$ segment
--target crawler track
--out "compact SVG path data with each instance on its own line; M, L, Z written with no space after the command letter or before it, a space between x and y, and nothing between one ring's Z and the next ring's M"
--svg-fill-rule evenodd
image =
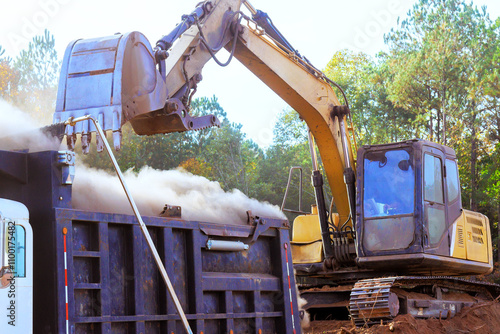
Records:
M388 321L401 313L409 313L416 317L452 317L465 306L469 306L481 301L494 299L500 292L500 285L484 282L471 281L466 279L453 277L424 277L399 276L382 278L359 280L354 286L351 292L349 307L351 317L357 326L370 325ZM449 298L443 291L451 291L458 292L459 297ZM418 291L419 293L408 293L408 291Z
M397 303L397 297L390 291L394 284L396 277L388 277L390 278L368 279L357 282L351 292L349 307L352 318L357 326L368 325L391 319L396 316L399 310L399 306L395 304L394 297Z

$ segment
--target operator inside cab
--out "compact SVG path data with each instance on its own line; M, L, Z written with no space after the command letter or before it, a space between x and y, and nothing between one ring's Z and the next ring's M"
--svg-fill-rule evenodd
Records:
M414 209L415 172L411 162L412 158L408 151L401 149L382 152L371 152L367 154L364 160L364 212L365 218L398 215L412 214Z

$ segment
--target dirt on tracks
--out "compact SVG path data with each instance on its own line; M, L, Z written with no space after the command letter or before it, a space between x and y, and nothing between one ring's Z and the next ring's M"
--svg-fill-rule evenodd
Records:
M393 333L416 334L439 334L443 333L450 334L473 333L477 334L496 333L500 333L500 303L493 301L471 307L467 307L454 317L450 319L416 319L410 315L402 315L398 316L390 323L382 325L376 325L366 328L354 327L350 321L313 321L309 328L303 330L304 334L334 333L335 334L378 334Z

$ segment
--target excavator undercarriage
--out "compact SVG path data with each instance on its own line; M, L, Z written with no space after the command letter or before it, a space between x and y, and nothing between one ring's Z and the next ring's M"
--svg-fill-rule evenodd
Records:
M409 314L416 318L452 318L465 307L470 307L479 303L493 301L500 293L500 286L496 284L448 276L394 276L356 280L342 283L336 280L324 280L322 286L309 287L297 275L297 283L301 288L301 297L308 301L304 308L310 313L313 319L351 319L357 326L361 326L384 323L391 321L399 314ZM360 276L374 276L369 274L365 272Z

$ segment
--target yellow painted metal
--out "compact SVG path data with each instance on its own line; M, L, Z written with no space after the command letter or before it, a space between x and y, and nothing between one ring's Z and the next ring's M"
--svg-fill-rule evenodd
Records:
M247 26L243 28L241 36L236 47L235 57L293 108L307 124L313 135L319 150L326 174L341 221L346 221L350 212L347 192L343 177L344 166L344 160L338 123L330 114L334 105L340 105L336 95L330 85L321 78L321 73L311 73L311 69L303 65L294 58L280 49L257 29L253 29ZM350 141L348 137L349 148L351 157L351 165L355 167ZM344 117L345 127L349 128ZM230 43L225 49L231 49Z
M200 33L197 25L192 25L176 42L175 47L169 51L169 56L166 60L166 86L169 94L174 94L186 83L185 74L189 78L201 73L204 66L212 57L206 48L200 41ZM212 10L201 23L201 26L208 44L213 47L220 45L224 45L233 36L230 34L224 34L227 28L225 24L229 24L231 20L225 21L228 17L226 12L230 11L234 12L238 11L241 5L241 0L214 0Z
M301 263L319 263L323 261L323 245L321 239L309 244L291 244L292 258L294 264Z
M292 242L296 244L300 243L305 244L317 241L322 240L321 235L321 229L319 219L317 214L310 214L308 215L301 215L296 218L293 223L292 236Z
M468 260L478 261L492 264L492 249L489 225L489 221L487 217L479 213L466 210L462 212L465 217L465 232L466 254Z
M463 211L459 218L453 223L452 232L452 240L450 248L451 250L450 255L455 258L466 259L465 235L465 215Z
M321 233L321 229L316 207L314 205L312 209L312 214L297 216L293 222L291 247L293 263L318 263L323 261L323 247Z
M317 209L314 204L311 209L311 214L297 216L293 222L292 233L292 239L291 243L292 247L292 253L293 263L318 263L323 261L323 248L320 223L319 221ZM334 224L338 226L339 222L339 214L332 214Z

